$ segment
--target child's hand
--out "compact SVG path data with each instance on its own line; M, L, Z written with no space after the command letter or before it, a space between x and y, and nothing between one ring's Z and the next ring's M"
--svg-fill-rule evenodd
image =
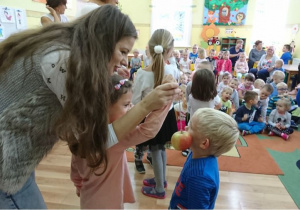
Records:
M76 188L76 194L79 198L80 196L80 189Z
M248 114L244 114L243 119L242 117L242 121L246 121L248 119L249 115Z
M281 128L281 127L280 123L276 123L275 127L279 129Z
M259 117L258 120L258 122L263 122L263 118L261 117Z

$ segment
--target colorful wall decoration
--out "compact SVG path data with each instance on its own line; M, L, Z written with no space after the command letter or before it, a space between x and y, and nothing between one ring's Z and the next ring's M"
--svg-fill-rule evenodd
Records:
M205 0L204 6L203 25L208 25L212 23L216 25L237 25L235 26L241 25L245 25L245 22L247 14L247 9L248 1L250 0Z

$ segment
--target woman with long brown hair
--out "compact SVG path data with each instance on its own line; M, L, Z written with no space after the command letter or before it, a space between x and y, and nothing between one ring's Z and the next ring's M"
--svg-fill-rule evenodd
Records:
M30 30L11 36L0 44L0 154L0 207L7 208L46 208L45 204L34 179L34 169L44 156L48 153L59 138L67 142L72 153L86 159L93 172L101 166L105 172L106 161L106 149L115 144L127 134L153 110L158 109L171 101L175 94L179 93L178 84L170 83L159 86L124 116L108 126L107 111L109 104L109 76L122 65L127 65L127 57L137 37L136 30L129 17L123 14L114 6L106 5L71 23L65 24L53 24L40 29ZM115 138L108 138L108 131L115 133Z

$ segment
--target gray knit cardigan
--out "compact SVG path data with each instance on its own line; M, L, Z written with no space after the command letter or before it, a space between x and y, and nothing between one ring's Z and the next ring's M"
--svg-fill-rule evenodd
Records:
M6 71L0 75L0 167L0 189L9 194L14 194L21 189L38 164L42 159L51 149L58 139L54 131L53 126L60 115L62 110L62 106L54 93L48 88L43 79L41 73L41 67L40 63L42 55L36 55L31 59L25 60L21 59L14 64Z

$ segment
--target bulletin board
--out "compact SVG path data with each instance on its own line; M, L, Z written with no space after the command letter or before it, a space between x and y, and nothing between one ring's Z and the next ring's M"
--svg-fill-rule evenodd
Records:
M2 41L8 37L12 34L22 31L27 29L27 27L26 10L19 8L15 8L3 6L0 5L0 41Z

